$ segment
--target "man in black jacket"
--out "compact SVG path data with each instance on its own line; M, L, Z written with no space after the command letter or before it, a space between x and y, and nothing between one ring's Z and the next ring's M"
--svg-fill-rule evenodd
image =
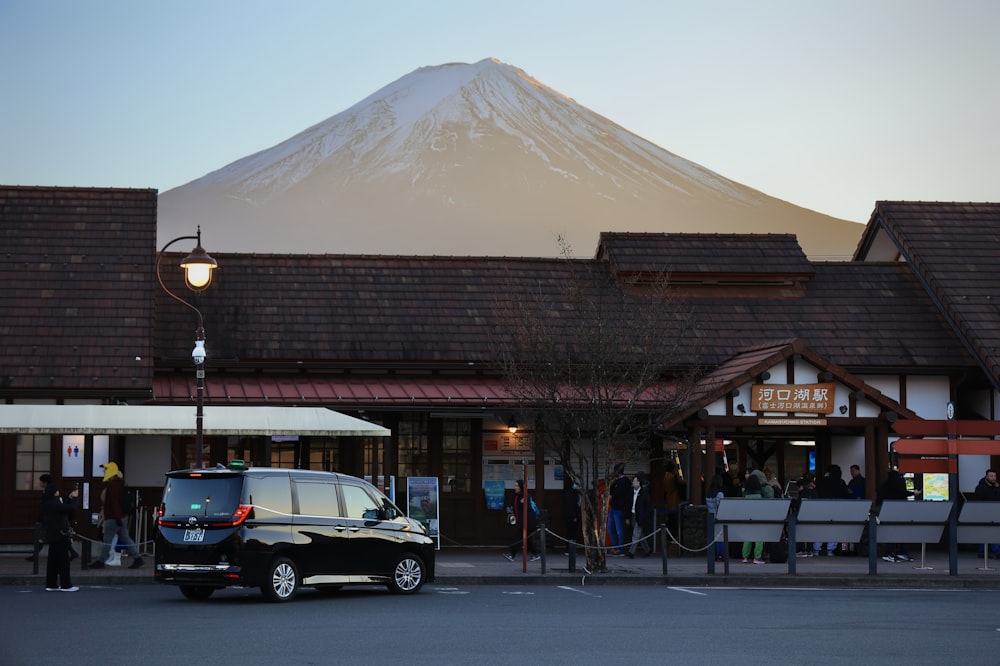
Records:
M998 482L997 473L994 469L988 469L983 477L979 482L975 490L973 499L977 501L1000 501L1000 482ZM990 544L991 557L996 558L1000 558L1000 544ZM984 556L985 552L985 544L980 544L978 548L979 556Z

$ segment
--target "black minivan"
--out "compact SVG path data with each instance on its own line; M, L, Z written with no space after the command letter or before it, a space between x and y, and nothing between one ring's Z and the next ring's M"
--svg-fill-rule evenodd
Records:
M154 578L157 582L178 585L185 598L205 600L217 589L233 586L259 586L267 599L279 602L292 600L303 585L330 592L348 584L381 584L398 594L416 593L425 582L434 580L434 543L421 524L404 516L390 500L367 481L347 475L305 470L232 466L168 472L157 519Z

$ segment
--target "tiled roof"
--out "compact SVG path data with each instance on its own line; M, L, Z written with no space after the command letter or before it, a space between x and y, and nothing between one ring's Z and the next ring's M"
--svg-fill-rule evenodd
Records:
M553 326L574 327L582 323L564 302L566 285L607 268L602 262L589 260L363 256L283 256L222 254L205 247L220 263L214 284L196 299L204 314L211 363L226 366L281 366L290 371L308 364L319 369L354 363L377 365L388 369L414 365L480 367L494 361L491 344L504 330L512 301L534 304ZM701 330L700 339L685 340L684 353L695 354L709 367L730 358L734 350L796 337L833 362L851 368L969 367L971 361L905 264L870 264L858 263L816 263L815 276L799 289L747 296L714 291L690 297L684 304L692 308ZM195 324L193 314L158 294L157 355L187 365Z
M606 232L601 234L596 257L609 262L616 271L623 273L645 273L668 272L675 276L727 274L731 280L741 275L744 279L780 276L809 277L814 269L793 234L709 234L687 233L636 233Z
M156 190L25 187L0 187L0 314L0 395L65 396L67 390L77 395L126 396L149 393L152 376L151 324L153 300L152 259L155 255L156 215Z
M904 260L908 263L953 329L966 340L970 351L996 387L1000 389L1000 203L878 202L858 250L858 259L869 259L882 237L888 236Z

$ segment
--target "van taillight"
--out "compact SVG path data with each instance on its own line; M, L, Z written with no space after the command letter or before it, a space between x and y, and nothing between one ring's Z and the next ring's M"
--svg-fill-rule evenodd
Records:
M233 526L237 526L241 524L245 521L253 507L253 505L239 505L233 515L232 522Z

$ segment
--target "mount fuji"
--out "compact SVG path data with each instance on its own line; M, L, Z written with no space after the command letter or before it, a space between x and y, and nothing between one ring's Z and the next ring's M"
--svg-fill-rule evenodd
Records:
M160 195L158 217L161 243L201 225L207 242L221 252L524 256L557 256L560 236L579 255L593 251L601 231L745 233L795 233L806 253L814 258L842 258L853 253L864 226L827 216L772 197L728 179L649 142L530 77L521 70L492 58L472 64L448 64L417 69L345 110L268 149L246 157Z

